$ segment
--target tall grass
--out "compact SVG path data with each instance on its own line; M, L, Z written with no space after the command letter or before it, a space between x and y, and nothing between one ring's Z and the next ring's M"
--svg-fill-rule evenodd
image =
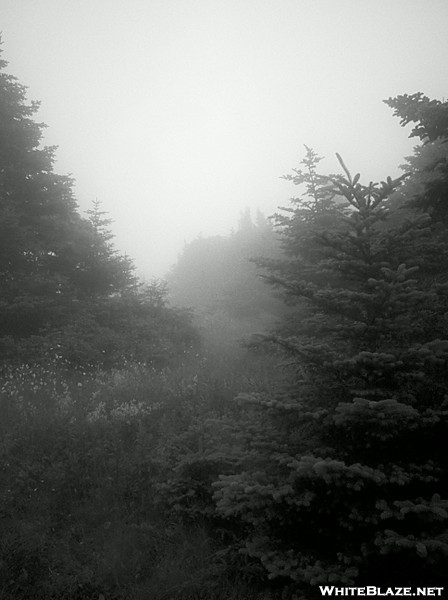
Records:
M240 410L233 399L238 392L268 385L273 376L264 357L251 358L241 349L239 356L209 354L181 359L177 365L159 371L146 364L128 363L111 371L83 372L56 361L45 365L25 365L4 370L0 379L0 484L2 531L0 538L0 597L5 600L122 599L246 600L268 598L268 592L258 590L250 577L252 566L231 557L232 533L223 536L213 510L211 483L228 466L230 453L221 451L227 442L226 429Z

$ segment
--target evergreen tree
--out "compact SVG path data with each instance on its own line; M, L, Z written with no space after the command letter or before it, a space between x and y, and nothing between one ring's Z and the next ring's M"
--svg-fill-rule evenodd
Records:
M407 158L407 162L403 167L410 175L402 191L401 197L406 198L440 224L440 228L446 227L448 216L448 204L447 200L448 178L448 103L430 99L420 93L409 95L405 95L385 101L394 111L394 115L400 118L400 122L404 127L410 123L417 123L411 132L409 137L419 137L422 143L414 148L414 155Z
M32 118L38 107L37 103L26 104L25 86L20 85L13 76L0 72L0 276L2 280L0 295L0 334L2 354L15 352L15 341L37 335L44 328L55 326L64 321L72 310L73 288L80 256L85 248L83 244L86 233L85 225L76 211L76 205L72 193L72 181L67 177L57 175L53 172L54 148L40 147L43 125L34 122ZM4 69L6 62L1 60L0 68Z
M100 201L95 200L91 209L87 211L89 228L88 235L88 250L83 264L79 265L77 284L90 299L110 296L117 293L123 293L132 289L136 282L133 263L129 258L118 253L113 244L114 235L110 228L112 221L102 209Z
M417 123L411 132L409 137L417 137L421 140L427 142L432 142L441 138L447 139L448 135L448 102L443 102L433 99L433 101L419 92L411 95L405 94L384 101L388 106L394 109L394 116L400 117L400 125L405 126L411 123Z
M294 330L295 322L303 324L307 308L302 295L297 293L297 286L306 281L310 285L314 282L326 283L329 277L335 277L332 268L325 268L325 259L329 250L318 241L330 227L334 233L342 226L347 205L328 186L329 180L318 173L318 165L322 159L312 149L305 146L306 154L301 163L303 168L294 170L292 174L282 177L297 186L304 186L304 194L299 198L291 198L291 207L281 207L282 212L273 215L273 221L280 234L280 242L283 253L280 257L272 258L256 258L255 263L263 269L261 277L280 292L286 304L295 307L295 311L289 311L284 320L286 330ZM322 268L316 269L316 262L320 260Z
M4 361L31 362L58 357L75 364L111 366L128 358L163 365L176 355L181 354L198 341L186 312L167 307L166 290L159 289L157 284L145 288L139 285L134 275L132 261L118 253L113 246L109 220L97 200L85 220L80 216L73 195L71 178L54 174L53 167L55 148L41 147L43 125L33 121L39 103L26 101L26 89L12 76L0 71L0 356ZM6 67L6 61L0 61L0 70Z
M317 157L308 149L304 172L298 171L290 179L306 185L304 199L294 199L292 208L279 218L288 260L274 265L268 278L302 306L301 319L295 320L269 339L284 348L295 366L294 384L273 395L241 395L240 402L251 406L246 435L246 451L242 456L237 474L223 476L216 485L217 511L238 523L245 537L243 553L261 562L271 579L277 579L293 593L320 597L317 585L445 585L448 550L447 428L448 286L437 278L428 280L424 271L428 261L447 256L448 238L433 213L425 213L407 198L398 203L392 201L403 179L363 185L358 174L354 178L338 156L344 175L316 176Z

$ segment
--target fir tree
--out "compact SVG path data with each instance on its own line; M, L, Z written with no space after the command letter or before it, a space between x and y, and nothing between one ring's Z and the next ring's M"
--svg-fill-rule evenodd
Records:
M268 278L301 306L301 318L285 325L280 333L269 338L286 350L296 370L294 384L275 395L241 395L240 401L251 406L252 420L246 431L247 450L241 457L239 473L222 477L215 487L219 513L238 522L245 537L243 552L262 563L269 577L282 583L293 593L319 597L317 584L356 585L446 585L446 563L448 555L447 423L448 284L425 277L425 267L433 252L446 257L448 238L434 218L410 201L402 213L405 200L398 204L392 201L403 179L363 185L358 174L353 177L339 156L343 175L316 176L317 157L308 149L304 172L299 170L289 178L296 183L306 185L304 200L295 199L287 214L277 218L282 230L288 262L273 264Z
M40 145L44 126L32 120L39 106L36 102L26 103L26 88L13 77L2 71L7 63L0 60L0 358L14 363L44 361L56 357L85 366L111 366L128 358L165 366L174 355L181 354L198 341L186 313L167 307L166 291L154 293L154 286L140 287L134 275L132 261L115 250L112 241L113 235L109 228L110 221L96 200L86 219L79 215L73 194L71 178L53 173L54 149Z
M87 257L80 274L79 282L90 297L108 297L113 294L124 293L130 290L136 283L133 263L129 258L118 253L113 244L114 235L110 228L112 221L102 209L100 200L96 199L93 203L92 208L87 211L89 228Z
M41 146L43 125L35 122L32 118L38 108L38 102L26 103L26 88L19 84L13 76L0 72L0 274L2 282L0 294L0 353L4 357L16 353L18 340L28 340L46 328L56 327L67 319L73 308L72 302L77 269L84 247L85 225L76 211L76 204L72 194L72 182L70 178L53 173L54 148ZM7 63L1 60L0 68L4 69Z

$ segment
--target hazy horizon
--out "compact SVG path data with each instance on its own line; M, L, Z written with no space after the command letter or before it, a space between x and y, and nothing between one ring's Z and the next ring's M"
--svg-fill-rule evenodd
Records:
M297 191L280 177L299 165L305 143L325 158L323 170L339 171L335 153L340 152L350 169L368 181L398 175L400 165L415 143L382 101L390 96L421 91L427 96L442 99L447 91L444 59L448 52L448 3L442 0L397 0L393 2L356 0L239 0L129 0L38 0L0 0L3 57L9 64L6 70L29 88L28 99L42 101L36 120L46 123L44 143L58 146L55 172L74 176L76 198L83 213L97 198L113 220L116 248L132 257L141 277L163 276L187 242L197 237L229 233L246 207L270 215Z

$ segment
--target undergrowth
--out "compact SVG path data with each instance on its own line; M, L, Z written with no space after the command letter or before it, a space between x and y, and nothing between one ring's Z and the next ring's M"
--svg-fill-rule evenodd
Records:
M144 364L128 363L111 371L83 372L56 361L43 365L26 365L4 369L0 382L1 479L0 484L2 531L0 539L0 597L5 600L260 600L271 597L267 590L257 588L261 573L235 549L232 529L215 514L211 485L221 473L228 472L238 451L227 434L241 409L234 400L236 393L266 385L277 375L267 372L264 356L250 357L243 349L231 358L198 356L163 371Z

